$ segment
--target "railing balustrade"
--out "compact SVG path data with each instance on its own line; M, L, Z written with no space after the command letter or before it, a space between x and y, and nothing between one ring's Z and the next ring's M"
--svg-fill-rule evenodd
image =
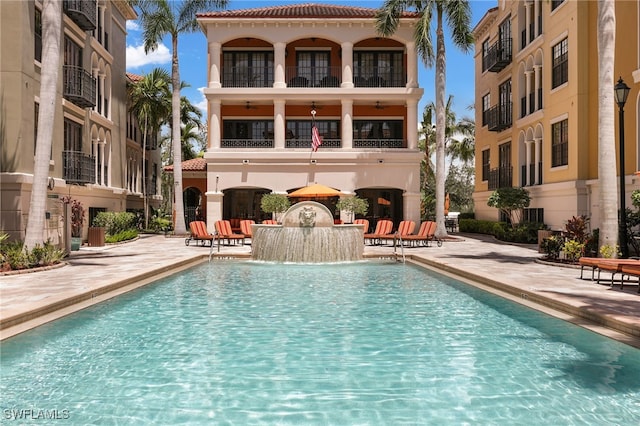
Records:
M405 143L404 139L353 139L353 147L356 148L403 148Z
M64 12L82 29L85 31L93 31L96 27L96 17L97 1L79 0L64 0L63 7Z
M273 139L221 139L221 148L274 148L274 143Z
M81 67L69 65L63 65L63 96L75 104L83 108L95 107L96 91L96 79L89 73Z
M76 151L65 151L63 153L63 177L69 184L90 184L95 183L95 157Z
M273 67L269 66L248 68L246 67L224 67L222 74L222 86L226 88L259 87L272 87L274 82Z
M512 62L512 38L506 38L499 40L491 46L489 48L485 56L483 56L483 69L493 72L499 72Z

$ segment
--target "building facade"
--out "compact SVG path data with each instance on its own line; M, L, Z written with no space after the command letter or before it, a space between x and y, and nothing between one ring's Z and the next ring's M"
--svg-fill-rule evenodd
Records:
M127 78L125 70L126 21L137 18L134 11L125 1L92 0L88 1L64 0L62 16L61 55L57 93L56 113L51 150L46 224L48 237L55 243L63 243L61 197L67 196L80 201L88 212L82 236L87 236L87 228L96 214L101 211L141 210L144 206L141 179L143 156L148 162L149 177L159 180L160 168L159 150L151 150L144 156L142 152L142 139L135 123L127 112ZM14 239L24 240L32 185L40 87L42 40L42 3L38 1L10 1L0 1L0 75L1 89L0 96L1 148L0 171L1 200L0 209L0 230L9 234ZM159 200L158 183L151 183L152 199Z
M369 217L372 227L379 218L392 218L396 225L403 219L420 221L420 165L423 155L418 148L418 103L423 93L418 84L418 61L413 36L417 15L404 13L394 36L382 38L375 31L375 9L329 5L305 4L199 14L198 19L208 41L208 85L204 91L208 102L207 192L204 196L209 227L216 219L249 218L258 221L266 217L260 210L260 199L263 194L272 192L285 194L310 184L319 183L369 200ZM323 141L317 151L312 151L312 128L315 124Z
M565 0L546 1L542 0L512 1L499 0L496 7L489 10L474 29L475 41L476 180L474 198L476 219L500 220L498 210L487 206L487 199L494 189L507 186L527 188L531 196L531 205L525 212L525 220L545 223L553 230L563 230L565 222L573 216L584 215L589 218L592 230L599 227L599 191L618 191L618 188L601 188L598 179L598 63L597 40L597 2ZM620 76L631 89L625 108L625 151L624 167L627 207L631 206L630 195L634 189L640 189L639 178L634 174L640 167L640 1L615 1L616 25L615 76ZM615 149L620 149L617 133ZM616 133L619 124L616 113Z

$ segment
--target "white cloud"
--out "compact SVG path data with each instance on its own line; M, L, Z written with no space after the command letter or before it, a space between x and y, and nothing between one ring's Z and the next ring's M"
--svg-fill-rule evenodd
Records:
M126 59L127 69L136 68L151 64L160 65L170 63L171 59L171 54L168 48L163 44L159 44L156 50L146 54L143 45L135 46L127 46L126 51Z
M198 90L202 96L201 100L196 103L194 103L194 106L198 108L203 112L203 116L206 118L207 108L207 101L206 97L203 92L203 90L207 87L200 87L202 88L198 88ZM204 121L206 122L206 119Z
M126 29L129 31L137 31L140 29L139 24L135 21L127 20L126 23Z

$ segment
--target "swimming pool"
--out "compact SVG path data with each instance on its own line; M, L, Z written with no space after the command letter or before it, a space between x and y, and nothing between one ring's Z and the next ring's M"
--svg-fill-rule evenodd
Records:
M390 263L360 263L337 265L279 265L250 262L217 262L203 265L2 342L0 395L3 421L37 415L66 417L71 424L370 424L504 425L541 424L584 425L637 424L640 417L640 350L628 346L415 266Z

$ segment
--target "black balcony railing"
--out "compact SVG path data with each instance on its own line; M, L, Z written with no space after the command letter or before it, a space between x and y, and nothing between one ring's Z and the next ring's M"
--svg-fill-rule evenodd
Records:
M304 66L298 66L294 67L286 67L285 77L288 87L339 87L341 83L341 67L337 66L322 66L318 67Z
M92 156L76 151L63 151L63 177L67 183L74 184L86 184L95 183L95 160Z
M487 125L489 131L501 131L511 127L512 125L512 102L503 104L499 104L491 108L487 112L487 119L488 117Z
M309 136L309 139L290 139L286 140L285 145L286 148L300 148L311 149L311 141ZM341 148L341 139L327 139L323 138L320 150L321 148Z
M521 186L525 186L542 185L542 162L538 162L537 164L521 165ZM538 171L538 178L536 181L536 167ZM528 181L526 178L528 174Z
M499 188L508 187L512 187L512 166L502 167L489 170L488 190L494 190Z
M64 98L83 108L86 108L95 106L96 92L96 88L95 79L86 71L82 68L77 66L65 65L63 68L63 94Z
M403 148L404 144L404 139L353 139L353 147L356 148Z
M156 195L157 193L157 182L156 178L151 177L150 179L149 177L146 183L146 195Z
M489 48L485 56L483 56L483 69L492 72L499 72L512 62L512 38L500 39Z
M372 88L381 87L406 87L406 71L403 69L387 67L368 67L354 66L353 81L355 87L368 87Z
M64 0L63 7L65 12L79 27L85 31L90 31L96 29L96 0Z
M222 86L226 88L257 87L272 87L274 82L273 67L257 67L249 68L245 67L224 67L222 75Z
M274 148L274 143L273 139L221 139L221 148Z

